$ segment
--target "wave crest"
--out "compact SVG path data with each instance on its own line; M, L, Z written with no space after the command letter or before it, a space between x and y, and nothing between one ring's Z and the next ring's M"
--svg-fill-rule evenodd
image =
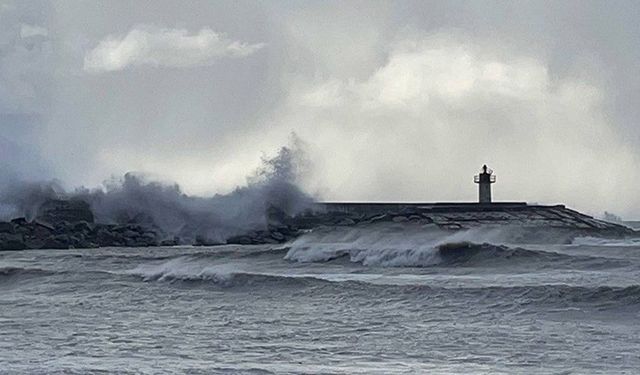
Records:
M572 241L571 245L588 246L617 247L640 247L640 238L614 239L601 238L593 237L577 237Z
M238 263L211 264L203 263L201 259L186 257L180 257L161 263L143 264L131 270L125 271L125 274L138 277L145 281L188 282L205 282L224 287L253 286L272 286L275 282L281 286L305 286L312 282L328 282L326 281L308 276L284 275L246 271L244 264Z
M26 276L50 276L56 274L57 272L46 270L39 268L33 268L13 266L5 266L0 268L0 279L15 277Z
M399 267L456 266L490 266L500 262L516 265L525 261L546 262L610 263L608 259L563 254L549 251L531 250L518 247L507 246L504 241L505 233L499 229L459 231L454 233L438 230L410 229L402 230L392 227L350 229L328 228L305 235L292 242L284 259L303 263L332 261L342 258L366 266Z

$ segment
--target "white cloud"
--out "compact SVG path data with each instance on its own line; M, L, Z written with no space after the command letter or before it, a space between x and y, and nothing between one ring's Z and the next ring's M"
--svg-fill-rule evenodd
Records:
M252 44L228 39L223 34L217 33L209 28L204 28L196 33L190 33L184 29L172 29L141 26L132 29L125 37L108 36L93 49L86 54L84 60L84 70L92 72L101 72L122 70L129 67L145 65L149 66L184 67L203 66L211 64L216 60L222 58L234 58L245 57L264 47L263 43Z
M368 76L360 80L328 78L300 80L294 84L280 122L305 139L313 140L316 154L311 159L318 160L315 180L329 182L328 200L475 200L476 188L469 178L485 162L500 174L496 188L496 199L564 202L574 207L595 211L611 208L627 215L630 201L611 201L612 196L632 197L632 189L640 179L636 166L639 161L635 152L616 132L602 105L603 89L584 79L573 77L553 79L544 60L498 50L479 40L469 41L442 36L394 45L385 61ZM632 207L640 207L640 200L634 198Z

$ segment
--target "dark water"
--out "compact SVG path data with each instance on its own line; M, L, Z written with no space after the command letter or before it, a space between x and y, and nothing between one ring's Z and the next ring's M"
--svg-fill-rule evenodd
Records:
M114 249L0 252L0 373L185 373L324 374L464 373L635 374L640 372L640 242L580 239L573 245L505 244L499 234L475 232L448 235L437 232L408 232L401 230L342 231L329 229L305 236L284 249L262 246L231 246L207 248Z

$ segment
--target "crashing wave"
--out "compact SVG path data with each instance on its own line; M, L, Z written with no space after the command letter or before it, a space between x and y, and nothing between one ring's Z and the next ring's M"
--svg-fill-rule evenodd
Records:
M208 264L196 258L188 257L180 257L161 263L142 264L135 268L124 272L124 274L138 277L145 281L188 282L206 282L225 287L250 286L267 286L277 283L281 286L303 286L313 282L328 282L325 280L307 275L282 275L267 273L262 273L245 270L245 265L241 263Z
M616 239L612 239L592 237L577 237L572 241L571 245L590 246L615 247L629 247L640 246L640 238Z
M313 232L299 238L291 243L285 259L302 263L331 261L341 258L367 266L396 267L461 266L473 266L492 265L498 262L507 262L514 265L525 261L548 262L571 262L598 265L613 261L604 258L570 255L547 251L525 249L521 247L506 244L507 233L500 229L459 231L454 233L438 230L426 230L406 228L399 230L395 227L382 226L376 227L349 229L330 228Z
M299 249L286 255L286 259L302 262L323 262L347 256L351 262L360 263L366 266L401 267L450 266L478 266L484 264L494 264L498 261L504 260L514 262L524 259L543 261L557 261L570 259L573 257L557 253L508 247L503 245L495 245L487 243L478 244L470 242L456 242L440 244L434 247L411 249L396 248L374 249L335 249L331 251L323 250L314 252L313 248Z

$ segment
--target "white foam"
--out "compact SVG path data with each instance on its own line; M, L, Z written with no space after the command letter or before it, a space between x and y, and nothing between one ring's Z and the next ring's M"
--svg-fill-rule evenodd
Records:
M441 259L437 250L438 246L448 243L466 242L479 243L488 242L496 244L501 243L504 237L501 229L475 229L463 231L451 232L430 228L411 228L389 225L357 228L330 228L314 231L297 239L290 244L290 248L284 259L300 262L323 262L343 256L347 257L352 261L368 266L398 267L425 266L434 265L440 263Z
M180 257L161 263L156 263L142 264L133 269L123 272L126 274L139 276L146 280L157 280L161 281L170 280L209 280L220 283L229 282L235 274L242 272L242 265L229 263L214 265L208 264L186 257Z
M629 247L640 246L640 238L620 239L609 239L593 237L577 237L572 241L572 245L589 246L617 247Z

